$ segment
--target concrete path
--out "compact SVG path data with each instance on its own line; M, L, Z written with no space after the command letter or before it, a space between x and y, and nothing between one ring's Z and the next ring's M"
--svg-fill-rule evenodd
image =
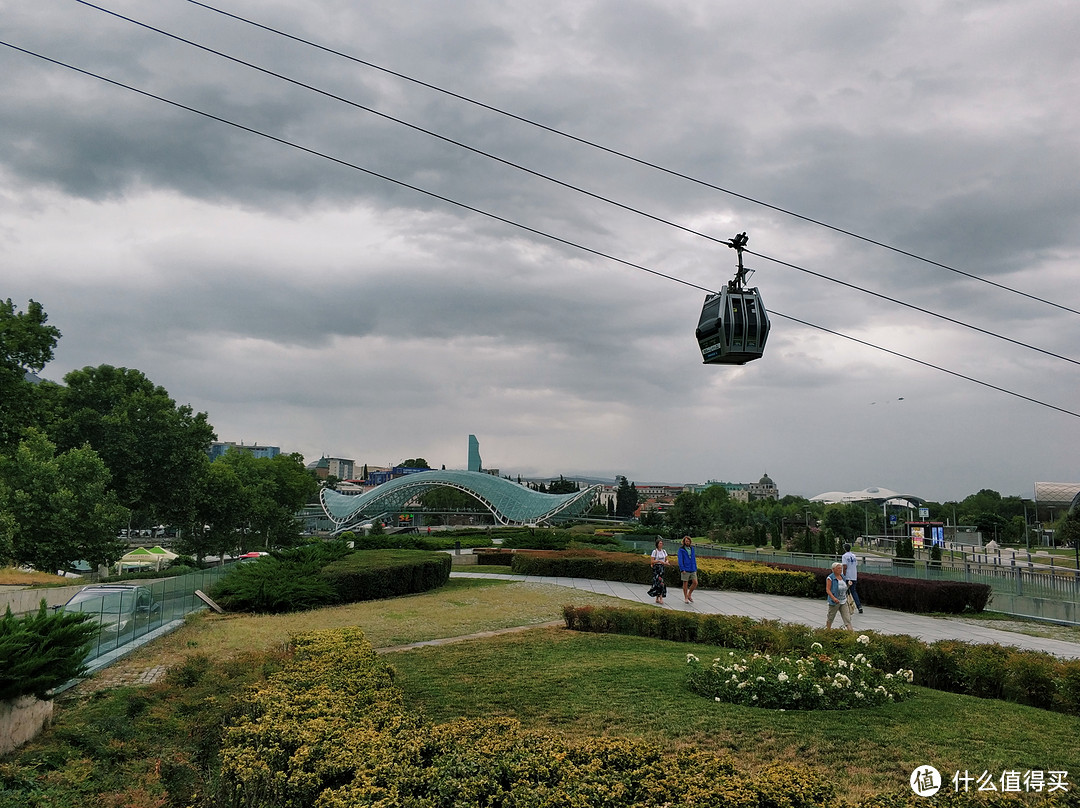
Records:
M670 586L664 607L656 606L645 585L587 579L452 571L452 578L488 578L565 586L668 609L708 614L744 615L757 619L773 619L820 628L824 627L827 609L825 598L813 599L718 590L696 590L693 604L684 603L681 590ZM856 631L871 630L886 634L907 634L928 642L946 639L955 639L973 643L992 643L1047 652L1064 659L1080 659L1080 643L1026 635L993 627L993 623L975 624L961 619L923 616L866 606L863 614L854 613L852 621ZM843 627L839 614L833 627Z

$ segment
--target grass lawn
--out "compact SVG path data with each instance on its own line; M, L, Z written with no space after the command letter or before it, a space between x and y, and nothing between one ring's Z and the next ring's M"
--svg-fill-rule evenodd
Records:
M717 648L630 637L569 632L563 629L538 629L524 633L389 654L407 703L422 709L436 723L459 717L513 716L526 726L585 736L600 734L646 738L672 748L684 747L730 754L741 764L756 769L774 762L801 762L837 776L849 800L905 786L914 767L930 763L941 771L1000 772L1010 769L1057 769L1080 773L1080 753L1075 740L1080 730L1080 719L1023 706L917 688L914 699L897 704L855 711L781 712L716 703L689 692L685 686L687 652L706 660L719 655Z
M770 711L716 703L689 692L685 686L687 652L708 660L722 652L712 647L540 627L529 631L387 654L406 700L437 723L459 717L516 716L525 726L580 737L599 735L645 738L671 748L685 747L732 755L738 766L754 769L776 762L801 762L837 778L847 800L906 787L911 770L930 763L950 777L952 771L1067 770L1080 779L1080 719L1006 703L919 689L910 702L856 711L807 713ZM634 605L601 595L547 585L477 579L452 579L445 587L425 594L275 616L198 614L178 631L151 644L63 696L53 728L0 765L0 784L32 782L51 789L32 808L97 804L85 795L115 793L114 805L152 804L135 797L188 777L195 788L200 781L192 771L214 772L214 740L221 717L237 711L243 689L277 666L292 634L319 629L359 625L377 648L559 620L564 603ZM141 672L160 664L174 669L170 679L148 687L97 692L122 672Z
M64 586L83 583L83 579L68 579L52 574L35 571L26 571L10 567L0 568L0 585L7 586Z
M203 612L192 615L184 627L138 651L108 669L114 673L144 669L158 664L175 665L196 652L220 660L249 652L284 648L293 634L326 628L360 626L376 649L519 626L534 625L561 619L563 604L633 605L618 599L552 585L485 579L453 579L434 592L282 615L218 614ZM92 679L81 688L92 689L95 684Z

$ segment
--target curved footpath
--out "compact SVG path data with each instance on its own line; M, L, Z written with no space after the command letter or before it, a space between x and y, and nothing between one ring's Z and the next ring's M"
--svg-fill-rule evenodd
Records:
M706 614L742 615L757 619L772 619L819 628L824 628L827 608L823 591L821 599L813 599L720 590L697 589L692 604L684 603L681 588L670 587L663 607L656 606L645 585L589 579L452 571L452 578L488 578L524 582L551 584L583 590L668 609ZM1080 659L1080 643L1033 636L995 628L988 621L985 626L954 618L918 615L866 606L863 614L854 613L851 620L856 631L871 630L885 634L907 634L928 642L951 639L974 643L994 643L1032 650L1045 651L1064 659ZM843 627L838 614L833 627Z

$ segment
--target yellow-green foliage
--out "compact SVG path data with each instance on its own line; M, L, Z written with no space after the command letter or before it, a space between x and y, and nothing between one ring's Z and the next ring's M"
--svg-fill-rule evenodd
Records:
M517 808L669 806L732 806L736 808L820 808L844 805L834 780L798 765L775 765L753 773L741 772L729 759L688 751L669 753L650 743L605 736L579 742L551 733L525 731L515 719L462 720L434 726L407 711L394 684L392 669L379 659L358 628L320 631L295 638L295 658L251 695L246 714L226 730L222 757L226 805L265 808L343 808L409 806L413 808L500 806ZM896 808L923 804L907 788L869 800L867 806ZM980 795L959 795L946 801L953 806L987 806ZM1016 805L1010 799L994 805Z
M649 555L634 556L592 549L574 549L559 551L516 551L512 557L512 571L523 574L589 578L649 584L652 576ZM759 563L727 559L698 557L699 585L706 589L722 589L815 598L821 594L813 572L780 569ZM668 586L680 586L680 575L673 552L665 576Z
M820 594L813 573L779 569L764 564L720 558L698 558L699 585L704 588L755 592L771 594L782 594L794 596L815 597Z

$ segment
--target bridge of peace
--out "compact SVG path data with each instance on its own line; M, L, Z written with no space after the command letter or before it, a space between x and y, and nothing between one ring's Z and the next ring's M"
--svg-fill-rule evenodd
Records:
M320 493L320 502L325 513L334 525L333 534L358 529L377 519L412 510L424 511L416 502L427 492L435 488L449 487L471 495L493 515L496 524L504 526L547 525L580 517L593 506L601 486L594 485L577 492L561 495L541 493L509 480L479 471L455 470L430 470L411 474L388 481L361 495L346 495L327 488Z

